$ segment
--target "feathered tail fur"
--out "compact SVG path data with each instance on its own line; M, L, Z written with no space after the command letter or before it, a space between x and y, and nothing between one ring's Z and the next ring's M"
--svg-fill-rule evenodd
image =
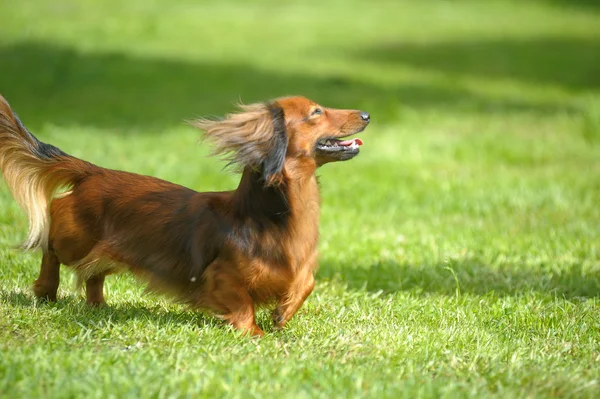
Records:
M92 165L66 154L54 146L41 142L26 129L4 98L0 94L0 169L9 188L14 198L27 213L29 220L29 231L27 239L23 244L24 249L47 249L50 223L49 206L53 196L62 187L68 187L85 176L86 172Z

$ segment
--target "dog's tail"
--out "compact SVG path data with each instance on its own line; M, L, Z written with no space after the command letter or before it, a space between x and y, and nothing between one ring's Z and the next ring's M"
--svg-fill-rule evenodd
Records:
M40 141L26 129L4 98L0 94L0 169L9 188L14 198L27 213L29 220L29 231L27 239L23 244L24 249L47 249L50 220L49 206L53 196L61 188L68 188L91 173L95 166L66 154L59 149L53 146Z

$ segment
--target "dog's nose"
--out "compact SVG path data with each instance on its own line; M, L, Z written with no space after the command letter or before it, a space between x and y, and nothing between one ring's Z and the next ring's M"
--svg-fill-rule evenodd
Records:
M370 122L370 114L367 112L361 111L360 116L363 121Z

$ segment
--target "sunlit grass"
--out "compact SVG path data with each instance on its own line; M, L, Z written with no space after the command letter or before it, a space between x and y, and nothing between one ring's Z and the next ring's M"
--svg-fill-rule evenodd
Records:
M182 121L201 115L223 115L239 100L258 101L289 94L304 94L328 106L366 109L374 121L360 137L366 142L356 160L322 167L321 265L315 292L285 330L255 341L239 336L212 317L188 311L164 298L143 294L143 286L128 276L110 276L105 289L109 307L89 310L72 287L72 276L64 269L58 304L37 304L30 289L39 266L39 254L24 254L12 248L26 235L27 221L1 182L0 207L0 397L378 397L597 397L599 377L600 199L600 69L600 9L591 2L547 1L292 2L140 1L5 2L0 5L0 90L35 134L67 152L103 166L153 175L200 190L234 189L239 177L223 172L223 164L207 157L208 149L198 143L199 134ZM261 311L258 323L270 333L269 313Z

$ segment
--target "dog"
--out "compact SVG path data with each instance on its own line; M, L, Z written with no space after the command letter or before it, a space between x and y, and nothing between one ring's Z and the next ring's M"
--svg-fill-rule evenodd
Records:
M29 216L29 232L23 248L42 250L41 271L32 288L36 298L56 302L60 264L73 268L80 286L85 285L86 302L91 305L104 305L103 287L106 275L126 269L147 282L149 290L166 293L196 309L208 310L244 333L261 336L265 333L255 322L255 306L272 304L274 327L283 329L313 290L316 269L320 200L316 169L329 162L350 160L359 154L362 139L345 139L364 130L370 121L370 115L363 111L326 108L304 97L286 97L267 102L240 106L238 111L219 120L200 119L189 122L205 132L204 137L214 146L214 154L222 156L242 174L238 189L226 192L200 192L152 177L103 168L69 155L54 146L39 141L22 123L4 98L0 95L0 169L13 196Z

